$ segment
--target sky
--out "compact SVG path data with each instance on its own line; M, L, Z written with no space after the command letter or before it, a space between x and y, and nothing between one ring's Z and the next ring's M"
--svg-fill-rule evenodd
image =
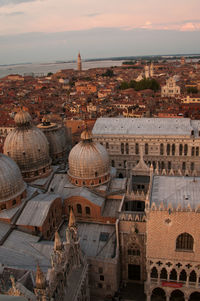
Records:
M169 54L200 53L200 0L98 0L0 0L0 64L10 64L24 62L48 62L60 60L67 60L76 59L78 53L80 50L82 58L146 55Z

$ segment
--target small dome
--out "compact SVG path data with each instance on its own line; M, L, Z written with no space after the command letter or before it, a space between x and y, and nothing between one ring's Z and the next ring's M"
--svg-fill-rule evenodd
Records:
M83 140L73 147L69 155L69 169L68 174L71 182L79 186L85 185L86 186L97 186L104 183L109 181L110 175L110 166L109 157L107 152L105 148L100 144L92 141L92 135L84 131L81 136Z
M5 140L4 145L4 153L12 158L18 165L20 169L25 180L33 180L37 178L43 177L49 174L51 169L50 168L51 160L49 156L49 147L47 139L43 132L39 129L31 124L31 118L28 112L22 111L16 114L15 119L17 126L13 131L9 132Z
M21 110L17 113L16 114L14 118L14 120L17 126L23 126L30 125L31 121L32 121L32 119L30 115L27 111Z
M0 154L0 202L5 201L6 201L17 198L17 196L21 195L25 190L26 189L26 185L22 178L22 176L19 168L15 162L10 158L9 157L2 154Z

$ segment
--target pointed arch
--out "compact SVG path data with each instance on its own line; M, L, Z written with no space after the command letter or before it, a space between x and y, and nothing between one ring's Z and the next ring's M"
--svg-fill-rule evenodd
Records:
M157 279L158 277L158 272L156 267L153 267L151 271L151 278L153 278Z
M179 280L182 281L186 282L187 278L187 274L185 270L183 269L180 273Z
M168 280L167 279L167 275L168 277L167 270L164 268L163 267L160 273L160 279Z
M177 237L176 242L176 250L179 251L184 250L193 251L193 247L194 241L193 237L188 233L185 233L187 232L181 234Z
M177 280L177 273L175 269L172 269L170 273L170 278L169 276L170 280Z
M197 277L196 272L193 270L190 274L189 278L189 282L193 282L196 283Z

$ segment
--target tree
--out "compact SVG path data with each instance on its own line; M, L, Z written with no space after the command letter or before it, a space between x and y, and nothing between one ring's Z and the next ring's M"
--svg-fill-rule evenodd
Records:
M105 73L101 75L103 76L112 77L114 74L112 69L107 69Z
M128 89L129 87L129 83L124 81L125 82L122 82L119 88L122 90Z

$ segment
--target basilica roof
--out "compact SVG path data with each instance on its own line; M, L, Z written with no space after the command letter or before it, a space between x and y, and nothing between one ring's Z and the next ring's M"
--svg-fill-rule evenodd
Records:
M26 185L22 178L22 176L19 168L15 162L9 157L2 154L0 154L0 202L7 201L11 199L15 199L17 196L21 195L24 190L26 189Z

